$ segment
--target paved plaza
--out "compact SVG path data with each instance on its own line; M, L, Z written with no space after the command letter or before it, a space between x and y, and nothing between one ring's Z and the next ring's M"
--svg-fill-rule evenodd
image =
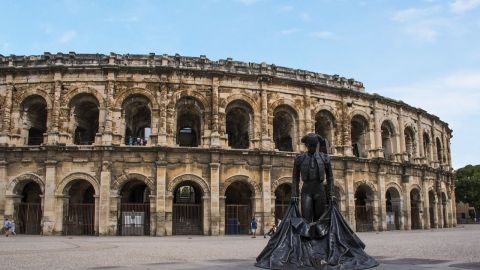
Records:
M253 239L248 236L235 236L213 237L204 236L148 237L53 237L31 236L0 237L0 269L143 269L259 269L252 266L257 256L269 240L262 237ZM480 225L466 225L455 228L423 231L402 231L359 233L360 238L366 243L368 253L376 258L382 264L375 269L403 270L410 269L480 269Z

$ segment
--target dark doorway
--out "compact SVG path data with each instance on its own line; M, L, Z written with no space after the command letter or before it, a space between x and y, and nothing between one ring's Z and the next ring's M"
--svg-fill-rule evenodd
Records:
M176 106L177 114L177 143L179 146L192 147L198 147L201 143L201 123L203 108L197 100L191 97L184 97L178 101Z
M22 103L23 117L26 123L28 131L27 144L30 145L40 145L43 143L44 135L47 129L47 104L44 98L37 95L33 95L25 99Z
M252 191L246 183L238 181L231 184L227 189L225 195L226 196L225 201L225 227L225 234L229 235L238 234L249 234L249 223L252 217Z
M95 235L94 223L95 209L95 203L94 196L95 192L93 187L87 180L77 180L72 182L67 188L68 199L66 204L64 206L64 227L63 231L65 235Z
M411 216L411 229L422 229L420 219L421 204L420 197L420 193L418 189L412 189L410 193Z
M368 122L365 118L359 115L355 115L351 121L351 138L352 148L354 156L362 158L366 158L368 156L367 152L369 143L368 134L369 127Z
M131 180L124 185L120 193L121 197L119 221L119 234L123 236L136 235L150 235L150 190L144 182L139 180Z
M374 209L373 206L373 191L368 186L364 185L360 185L357 190L355 194L355 210L356 228L357 232L374 231L373 222Z
M430 218L429 223L430 221L430 227L431 229L436 228L435 223L435 210L434 212L435 204L435 195L432 189L428 192L429 198L429 214Z
M227 106L226 111L226 131L228 138L228 144L231 148L242 149L248 149L250 145L250 125L253 124L252 121L253 111L249 105L243 101L235 101Z
M173 235L203 235L203 218L202 199L203 195L201 190L196 183L187 181L182 183L175 189L173 201L173 214L172 212L173 220Z
M292 188L290 183L284 183L277 187L275 191L275 223L277 224L279 220L282 220L286 211L290 204Z
M90 145L94 143L96 134L98 132L99 122L99 105L98 101L94 95L88 94L79 94L74 97L70 103L71 113L72 111L75 130L74 132L74 144L79 145Z
M447 197L444 192L441 193L442 197L442 204L443 222L443 228L447 228L448 226L447 206Z
M149 99L142 95L132 95L127 98L123 104L122 108L123 114L125 118L125 145L146 145L149 139L151 131L151 105Z
M21 192L22 199L19 203L15 205L15 215L16 233L21 234L41 234L41 219L42 215L41 202L41 189L39 185L35 182L31 181L26 184Z
M295 123L296 117L296 112L291 108L287 106L283 105L276 108L274 112L273 125L273 137L275 144L275 148L281 151L293 151L294 140L296 131L296 127Z

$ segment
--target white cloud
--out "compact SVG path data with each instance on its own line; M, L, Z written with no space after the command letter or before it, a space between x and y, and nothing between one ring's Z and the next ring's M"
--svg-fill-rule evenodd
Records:
M309 35L312 37L323 39L327 39L332 37L333 35L333 33L328 31L320 31L316 32L311 32Z
M454 0L454 1L450 3L450 10L455 13L462 13L476 8L480 6L480 0Z
M62 43L67 43L74 39L77 35L78 34L74 31L68 31L64 33L63 33L61 37L59 38L59 42Z
M285 35L290 35L296 33L300 31L300 29L296 28L292 28L290 29L286 29L279 32L280 34Z
M397 11L392 15L391 19L394 21L402 23L409 22L409 21L422 19L430 15L435 12L438 8L439 7L435 8L427 8L423 9L415 8L410 8L402 10Z
M425 109L429 112L437 115L442 118L449 118L457 116L464 116L474 114L480 114L480 70L465 70L454 72L445 76L401 86L393 87L385 89L382 92L388 93L387 96L391 96L401 100L411 105Z
M284 6L279 7L279 11L284 12L291 12L289 11L293 10L293 6L286 5Z
M432 42L436 41L440 34L452 28L452 23L450 19L442 15L443 7L438 5L437 5L426 8L410 8L398 11L393 14L390 19L400 24L404 33L405 33L416 41L425 42Z

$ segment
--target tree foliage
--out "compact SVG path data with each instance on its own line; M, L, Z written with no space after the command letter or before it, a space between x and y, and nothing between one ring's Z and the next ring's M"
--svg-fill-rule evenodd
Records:
M458 170L455 172L456 178L456 200L462 202L467 203L474 207L478 211L480 208L480 165L468 165Z

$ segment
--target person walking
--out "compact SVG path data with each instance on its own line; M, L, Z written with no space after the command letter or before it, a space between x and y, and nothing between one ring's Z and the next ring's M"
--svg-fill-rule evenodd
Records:
M10 220L7 218L5 218L4 224L5 236L8 237L10 235L11 231L12 224Z
M252 234L252 238L256 238L256 236L257 222L255 218L256 217L252 217L252 219L250 223L250 227Z

